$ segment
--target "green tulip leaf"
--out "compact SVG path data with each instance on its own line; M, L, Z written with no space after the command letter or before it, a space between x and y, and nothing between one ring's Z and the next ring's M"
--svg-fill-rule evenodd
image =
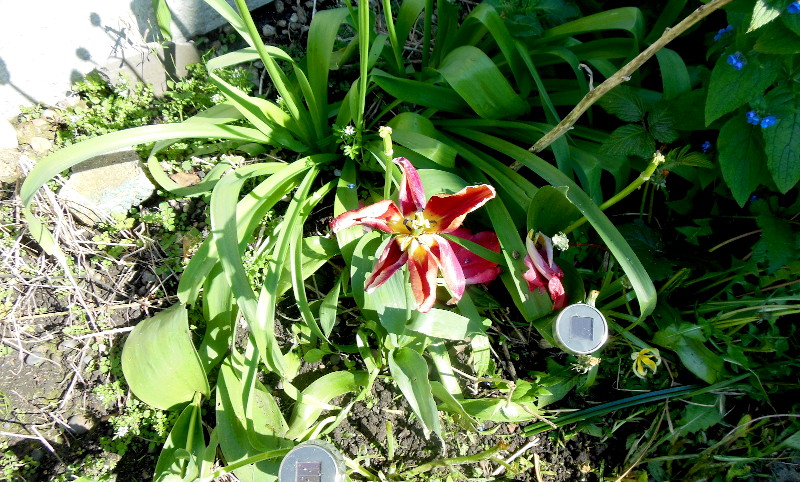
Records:
M210 389L203 365L192 342L188 327L188 314L184 305L175 305L139 323L128 337L122 352L122 368L127 382L134 394L149 405L161 409L168 410L191 401L196 393L200 393L206 397L210 396Z

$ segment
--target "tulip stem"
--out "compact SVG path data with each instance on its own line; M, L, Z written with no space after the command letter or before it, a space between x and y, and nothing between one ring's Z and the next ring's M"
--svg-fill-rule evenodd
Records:
M599 209L604 210L614 205L626 197L650 179L656 168L661 164L665 162L665 158L658 150L653 156L652 161L638 177L621 191L600 205ZM569 233L581 226L587 221L587 217L583 216L562 231L566 234Z

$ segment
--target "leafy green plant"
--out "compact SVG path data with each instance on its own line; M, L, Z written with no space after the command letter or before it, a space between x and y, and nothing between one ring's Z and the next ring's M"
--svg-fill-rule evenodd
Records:
M67 270L70 264L31 207L38 188L58 173L91 156L132 144L152 144L146 163L153 178L172 197L202 197L209 202L209 232L185 267L178 289L178 303L139 323L127 339L121 363L130 389L146 405L177 414L156 466L156 479L209 480L231 471L241 480L276 480L278 460L297 442L328 435L368 393L380 373L391 375L427 436L442 434L439 410L451 413L471 431L482 421L528 423L529 435L632 407L648 411L667 398L694 396L714 408L720 399L710 392L785 373L735 351L741 331L768 312L770 321L798 310L781 296L736 297L742 285L755 292L769 286L746 279L767 274L772 284L788 279L793 259L783 247L797 241L796 231L780 224L793 208L773 197L752 209L763 238L748 264L707 270L690 279L676 270L680 257L659 264L659 232L645 223L657 213L640 208L638 222L619 227L604 211L633 200L639 186L652 184L668 197L666 176L672 172L693 184L684 201L670 200L671 213L690 212L696 196L714 182L713 156L692 151L686 133L706 127L679 113L706 103L700 119L712 123L740 109L722 125L716 149L723 177L740 207L757 184L731 182L728 164L733 153L764 154L779 192L786 193L798 181L783 167L797 154L793 146L769 154L783 137L752 132L783 133L791 114L770 111L786 93L793 74L778 58L765 29L778 20L759 5L746 5L751 34L725 33L738 49L717 61L705 88L677 53L663 46L728 1L714 0L662 35L679 17L686 2L670 1L647 32L643 11L629 7L578 15L578 8L563 2L479 5L461 19L455 5L414 0L380 4L386 32L376 32L375 17L366 2L318 12L310 25L306 56L297 60L282 49L264 44L243 1L208 0L249 46L207 61L208 77L224 99L184 118L192 96L170 98L179 113L168 124L146 125L85 140L52 154L33 170L20 192L31 233ZM487 305L513 306L511 326L534 327L544 343L555 344L551 328L553 308L587 299L586 289L600 291L595 300L618 336L606 350L640 375L624 383L649 393L549 419L541 411L573 391L581 398L612 376L598 357L551 360L522 379L491 378L498 392L479 398L465 397L450 358L448 342L469 340L478 380L491 371L489 326L502 323ZM183 187L169 177L161 162L170 148L188 139L218 139L217 148L245 154L256 162L238 163L221 156L198 184ZM258 59L263 65L278 98L255 97L223 71ZM333 352L361 358L350 370L324 372L304 387L296 381L301 365ZM673 418L681 422L679 436L689 438L723 422L712 409L685 408ZM466 288L468 264L480 257L501 275L488 294ZM591 119L573 126L596 101L626 124L610 128ZM331 71L343 69L357 53L358 67L345 92L330 92ZM695 246L711 231L699 218L694 226L677 225L681 241ZM422 17L422 53L413 63L403 53L417 18ZM169 205L142 217L172 232L179 220ZM470 227L493 233L496 247L455 230L471 211ZM663 74L656 89L640 66L654 54ZM671 387L673 366L708 385ZM190 307L202 312L205 332L196 344L190 330ZM640 458L675 439L652 431L653 443L631 452ZM204 400L212 400L215 422L206 439L202 414ZM755 68L728 97L718 95L731 77ZM656 353L666 369L645 371L648 362L635 354ZM702 295L675 307L669 301L684 289ZM358 34L342 46L336 34L346 25ZM737 27L746 24L738 3L730 8ZM436 463L408 469L408 477L425 473ZM477 461L476 457L445 459L450 464ZM283 323L282 309L290 310L296 322ZM587 254L586 247L603 249L603 257ZM218 448L226 465L214 468ZM570 248L559 255L551 243ZM756 113L742 116L747 102ZM595 87L594 74L608 79ZM346 394L342 407L330 402ZM330 217L335 238L326 235ZM358 224L378 228L366 234ZM440 270L446 288L437 288ZM653 280L666 280L657 292ZM345 319L356 329L342 330ZM758 115L758 128L747 125Z

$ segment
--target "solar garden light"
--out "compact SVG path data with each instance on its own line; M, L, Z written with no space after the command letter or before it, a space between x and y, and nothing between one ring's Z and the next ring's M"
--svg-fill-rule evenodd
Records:
M285 456L280 465L278 478L280 482L343 482L345 475L345 464L343 456L332 444L317 440L312 440L297 445Z
M578 303L566 306L558 315L553 325L553 333L558 346L567 352L577 355L585 355L590 354L600 349L607 340L609 331L607 322L604 316L594 305L599 292L592 290L585 303Z

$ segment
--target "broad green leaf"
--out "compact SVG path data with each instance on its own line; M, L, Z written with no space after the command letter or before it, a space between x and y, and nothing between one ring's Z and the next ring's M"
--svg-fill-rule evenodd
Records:
M645 127L640 124L627 124L614 130L601 148L601 152L611 155L622 155L620 156L632 155L644 158L652 156L655 151L655 141Z
M727 55L721 56L717 61L712 72L709 84L705 112L705 121L707 126L717 119L750 101L757 96L762 94L776 79L780 71L780 63L767 56L752 54L747 58L747 62L741 70L737 70L727 63Z
M339 296L341 291L342 281L341 277L335 281L331 290L324 298L319 308L319 324L325 336L329 336L337 320Z
M540 418L538 410L534 402L512 402L502 398L486 398L484 399L469 399L461 400L460 402L465 412L479 420L487 420L497 422L515 423L532 421Z
M428 83L396 77L374 68L371 73L373 82L390 95L402 101L421 106L454 113L462 113L468 110L468 104L452 88L439 86Z
M527 229L542 232L548 236L552 236L561 231L575 221L580 218L581 213L567 197L568 187L562 187L542 186L531 201L528 210Z
M156 21L162 40L167 41L172 41L171 26L172 18L170 9L165 0L151 0L153 10L155 14Z
M747 32L748 33L758 29L764 25L772 21L780 15L783 8L785 8L785 2L777 0L756 0L756 2Z
M228 465L245 459L263 451L253 445L247 429L245 411L242 402L245 396L244 385L237 375L241 371L233 368L231 357L221 366L216 393L216 429L218 433L220 447ZM267 446L282 448L292 446L284 437L287 425L273 400L270 404L271 395L258 384L255 393L249 392L247 396L262 399L265 403L258 404L265 409L264 420L272 420L269 424L260 424L257 428L259 432L252 434L258 438L262 447ZM256 464L237 469L234 473L243 482L277 481L279 461L263 461Z
M206 332L198 350L201 359L206 373L210 373L211 369L223 358L232 342L231 337L232 331L238 312L232 304L232 295L230 286L221 265L217 264L204 281L203 298L203 312L206 323Z
M638 95L637 91L627 86L621 85L611 90L597 102L606 111L618 117L625 122L638 122L644 119L646 108L643 98Z
M765 28L754 45L754 50L762 53L771 54L794 54L800 52L800 35L787 28L782 22L774 22Z
M449 53L442 63L438 70L448 83L458 94L480 117L494 119L516 117L528 111L528 103L517 94L492 60L480 49L470 46L461 46Z
M464 398L455 398L439 381L430 381L433 396L443 402L442 410L446 411L458 416L457 421L465 430L476 431L477 427L473 417L468 414L462 407L460 402Z
M311 23L308 34L306 63L308 71L308 78L317 106L321 111L320 121L327 121L328 89L328 81L332 52L337 33L348 12L347 8L335 8L320 11L315 14Z
M701 327L683 321L679 326L671 325L657 332L653 338L653 343L676 352L684 366L701 379L710 384L715 383L720 380L724 374L724 361L720 356L712 352L704 343L705 339L701 332Z
M687 92L691 91L691 80L685 64L681 56L671 49L663 48L656 52L656 56L659 64L662 80L664 99L669 100Z
M429 311L424 313L415 310L405 328L424 334L431 337L453 340L463 340L475 333L482 333L483 331L479 321L468 318L451 311L434 308Z
M768 168L776 185L781 193L785 193L795 186L800 180L800 112L798 103L794 103L794 108L781 115L777 124L763 130L763 134Z
M177 304L139 323L129 335L124 345L121 357L122 368L126 381L135 395L149 405L160 409L167 410L191 401L197 392L209 398L210 390L203 366L192 342L188 327L188 313L183 305Z
M391 119L387 125L393 129L392 136L392 141L417 153L446 168L452 168L455 164L456 151L437 139L437 131L430 120L416 113L404 112Z
M154 481L160 481L169 476L176 476L183 480L195 480L200 474L200 467L202 463L205 449L200 403L200 399L196 396L193 402L185 408L173 426L158 459L155 470ZM183 456L188 455L188 459Z
M687 2L687 0L670 0L660 8L660 14L646 38L645 42L649 44L654 42L665 33L665 30L672 27L678 19L680 14Z
M324 375L312 383L301 392L293 411L286 437L295 440L306 435L323 411L330 408L329 403L332 399L348 393L355 392L368 383L369 376L366 372L355 370L332 372Z
M556 168L542 159L524 149L502 140L470 129L459 129L453 131L501 152L520 162L555 187L563 186L568 187L567 197L583 214L602 238L625 272L637 296L642 318L650 314L655 307L656 293L652 281L631 249L612 223L581 189L570 179ZM502 216L498 219L490 213L499 237L501 230L497 223L503 221ZM487 204L487 209L496 201ZM513 262L508 266L514 266Z
M537 43L579 34L607 30L624 30L630 32L640 44L644 34L644 18L640 10L634 7L623 7L602 12L571 21L545 31L541 39Z
M441 428L438 415L438 411L433 397L428 375L428 365L420 354L409 348L397 348L389 352L388 361L389 369L392 376L414 412L422 424L423 432L427 440L432 432L441 436Z
M730 189L738 205L743 206L754 189L758 186L761 181L766 162L763 144L759 131L761 127L749 125L741 115L732 118L722 127L718 140L719 161L723 179Z
M792 30L795 34L800 35L800 15L794 14L788 14L780 16L785 26Z
M388 332L396 334L403 334L405 330L405 325L411 314L411 309L408 304L406 288L404 281L404 269L401 269L379 287L367 295L364 290L364 284L368 274L372 271L374 264L387 244L395 241L390 238L382 240L378 230L363 235L356 245L351 264L351 279L353 296L361 309L362 315L369 320L379 321Z
M464 179L457 175L450 172L433 169L419 169L418 172L425 191L426 197L428 199L437 194L443 193L452 194L461 190L469 185Z
M459 381L453 369L447 347L444 342L431 343L427 348L427 352L434 364L440 381L442 385L452 397L459 399L463 399L463 395L459 383Z

